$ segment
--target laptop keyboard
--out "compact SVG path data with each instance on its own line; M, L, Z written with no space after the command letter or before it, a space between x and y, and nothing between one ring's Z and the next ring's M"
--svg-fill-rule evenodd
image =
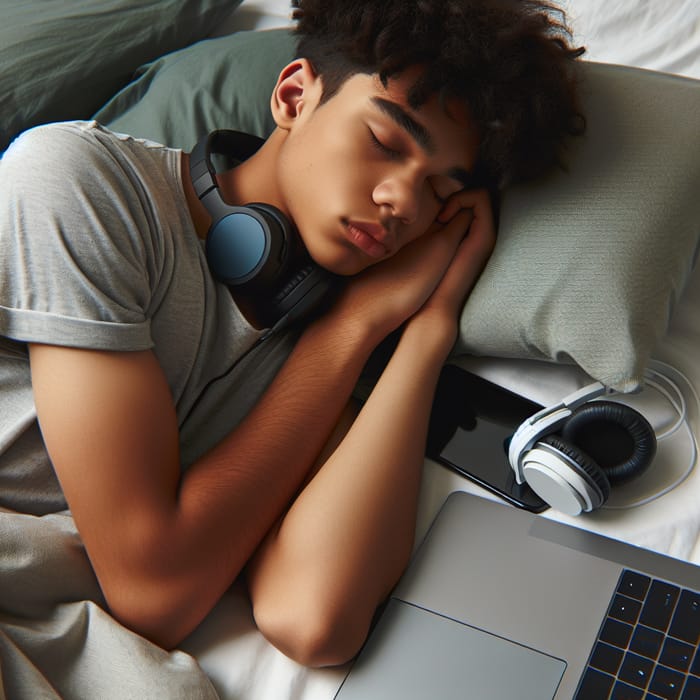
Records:
M625 568L622 573L574 700L700 700L700 653L697 648L700 634L700 593Z

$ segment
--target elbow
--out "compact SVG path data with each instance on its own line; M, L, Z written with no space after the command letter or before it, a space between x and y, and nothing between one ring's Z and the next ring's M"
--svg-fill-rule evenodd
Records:
M107 605L108 611L120 624L164 649L170 650L178 646L186 636L193 631L215 604L215 591L198 576L199 566L169 566L170 557L159 556L153 551L151 557L123 558L117 571L113 566L111 576L98 577Z
M178 614L178 606L167 586L159 582L141 580L137 582L132 579L127 581L113 582L103 589L109 612L115 620L133 632L147 639L163 649L170 650L176 647L190 631L183 626L181 620L187 616Z
M254 601L253 612L256 624L265 638L288 657L307 667L323 667L340 665L349 661L357 654L365 640L371 616L367 619L361 614L355 614L344 606L339 606L317 599L304 600L284 598L275 600Z
M92 559L108 611L114 619L128 629L166 650L174 649L199 624L216 602L214 589L211 584L212 577L204 578L202 574L203 568L198 561L193 563L191 554L168 544L174 540L160 528L149 522L122 534L122 538L114 541L107 556Z

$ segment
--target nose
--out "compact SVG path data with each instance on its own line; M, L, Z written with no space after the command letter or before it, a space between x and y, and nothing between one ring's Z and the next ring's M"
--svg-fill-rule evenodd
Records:
M393 173L380 181L375 187L373 193L373 202L385 210L389 210L391 216L406 224L413 224L417 219L419 207L419 185L416 178L406 174Z

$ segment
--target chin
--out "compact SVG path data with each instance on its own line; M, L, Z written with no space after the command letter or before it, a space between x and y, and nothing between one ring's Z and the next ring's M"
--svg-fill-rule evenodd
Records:
M352 264L346 261L338 261L318 262L316 263L329 272L338 276L349 277L358 273L365 269L367 265Z
M309 253L316 264L333 274L346 277L354 275L362 271L374 263L363 256L359 256L353 249L342 247L340 250L324 251L309 249Z

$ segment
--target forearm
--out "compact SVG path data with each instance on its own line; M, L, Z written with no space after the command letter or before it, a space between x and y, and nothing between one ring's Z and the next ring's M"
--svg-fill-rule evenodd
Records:
M274 624L281 638L293 638L297 619L336 619L332 632L354 640L348 646L362 641L370 618L361 611L371 613L389 591L404 568L412 550L418 498L430 411L439 373L451 346L450 334L426 334L423 327L409 324L379 381L344 439L290 508L277 532L272 533L249 574L256 620L267 628L266 620L289 620L287 631L283 622ZM286 611L287 600L295 600L295 612ZM284 646L271 631L272 642ZM326 605L332 610L325 614L318 610ZM347 611L337 621L337 610Z
M236 527L241 547L230 547L230 570L238 571L274 521L284 512L305 481L338 421L370 354L401 316L393 316L391 322L376 301L370 308L357 305L357 297L351 294L341 298L331 313L319 319L304 332L293 352L257 405L233 432L185 474L181 485L177 513L194 549L205 531L215 541L221 538L221 526ZM406 385L406 377L418 383L425 393L432 393L439 368L452 345L453 337L437 332L425 338L427 323L413 319L391 363L393 369L382 382L388 403L393 402L388 387L397 387L413 396L419 387ZM423 418L413 416L411 407L400 396L401 407L400 426L412 419L426 424L430 401L425 407Z
M183 527L203 528L217 533L217 515L228 527L235 526L243 533L259 521L264 531L251 534L251 540L256 543L296 492L326 441L352 392L373 343L360 336L345 335L340 325L325 319L306 330L292 353L259 401L235 430L187 471L182 480L178 502L178 515L183 519ZM198 533L191 538L196 542L202 538Z
M119 605L119 595L129 595L129 589L117 590L110 602L122 620L168 647L177 642L201 620L246 563L273 523L279 518L300 487L343 410L368 355L377 340L372 331L333 314L314 323L302 335L290 357L252 411L232 433L185 472L176 494L169 496L150 523L142 560L138 556L133 559L135 591L138 596L140 586L160 591L162 614L155 614L151 630L144 621L145 613L132 598Z
M303 506L307 501L333 488L344 497L337 499L333 512L322 525L317 521L302 522L300 526L317 535L315 548L328 546L327 556L338 556L349 570L360 572L371 570L379 557L386 563L386 555L397 557L392 568L397 577L412 549L418 495L432 402L440 371L451 346L441 338L427 336L416 326L408 325L392 357L345 438L295 505ZM344 541L350 546L340 552L337 543L344 533L354 530L353 539Z

